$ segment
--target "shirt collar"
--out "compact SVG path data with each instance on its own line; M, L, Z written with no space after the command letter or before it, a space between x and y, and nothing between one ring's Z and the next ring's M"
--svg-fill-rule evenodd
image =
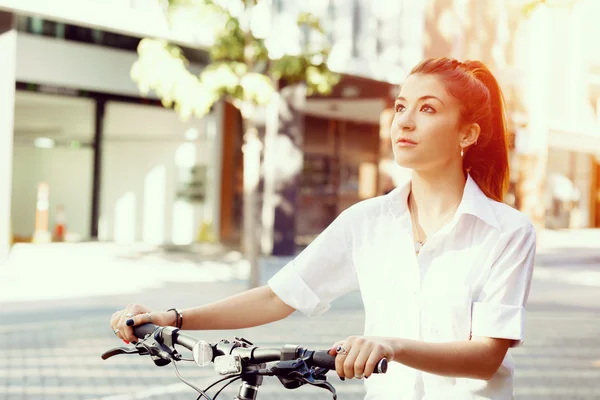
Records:
M463 196L456 213L458 216L468 214L475 216L487 224L497 229L501 228L491 204L492 200L487 197L469 174L463 192ZM392 216L403 219L409 217L408 210L407 200L410 189L410 179L403 183L387 195L389 196L388 207L389 211Z

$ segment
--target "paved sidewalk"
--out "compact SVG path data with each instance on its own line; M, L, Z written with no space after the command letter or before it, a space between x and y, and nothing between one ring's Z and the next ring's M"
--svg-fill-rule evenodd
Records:
M246 290L248 267L239 252L217 246L200 246L198 252L167 250L150 246L120 246L102 243L84 243L75 245L17 246L8 263L0 268L0 400L71 400L196 399L191 389L178 381L171 366L156 368L149 359L130 355L102 362L100 353L120 344L108 328L108 319L114 311L133 301L158 309L188 307L213 301ZM600 330L600 292L595 283L600 267L596 261L599 255L600 231L544 232L540 234L538 260L527 313L525 346L511 350L516 362L516 399L523 400L600 399L600 346L597 341ZM212 340L239 335L263 345L301 344L323 349L341 338L363 332L363 310L359 295L355 293L337 300L329 313L310 319L297 314L271 325L232 332L215 331L194 333L200 338ZM280 399L313 400L332 398L325 392L310 387L288 392L277 381L267 379L260 400ZM356 381L340 382L333 376L332 381L338 390L340 400L358 400L363 398L362 383ZM216 378L211 368L200 369L191 365L181 365L182 374L204 387ZM265 258L263 262L263 282L289 259ZM234 390L228 390L221 398L231 398Z
M15 313L3 308L0 314L0 349L4 352L0 362L0 400L75 400L192 399L197 398L191 389L178 381L171 366L156 368L149 359L136 356L122 356L106 361L100 360L100 354L110 348L120 345L108 327L108 320L113 311L132 300L159 309L166 309L176 304L184 307L214 301L245 289L242 281L223 282L168 283L161 288L159 298L154 290L145 290L133 295L92 297L83 302L78 299L67 306L37 311L41 305L48 306L46 301L28 301L28 308ZM511 350L516 362L516 398L520 400L543 400L600 399L600 349L596 336L600 329L600 305L593 289L561 285L549 288L536 281L527 316L525 346ZM364 320L359 295L352 294L337 300L331 310L322 316L307 318L299 314L267 326L235 331L193 332L195 336L211 341L236 336L242 336L260 345L275 346L292 343L323 349L342 338L362 332ZM330 399L326 392L307 387L292 391L284 390L275 379L267 379L260 396L261 400L309 400ZM186 363L180 367L182 375L204 388L216 378L210 367L200 368ZM362 383L357 381L340 382L333 374L330 379L338 390L340 400L360 400L363 396ZM564 292L566 300L579 298L577 305L553 296L548 299L541 295L545 292ZM232 398L234 389L225 392L223 399Z
M198 244L192 247L163 247L140 244L125 246L108 243L78 243L72 244L61 243L44 245L18 244L13 249L7 262L0 267L0 303L65 299L94 296L107 296L128 293L138 293L143 290L160 287L169 282L216 282L246 280L249 275L249 265L238 250L210 244ZM600 287L600 229L573 231L553 231L543 230L538 233L538 249L534 278L589 286ZM264 281L289 261L291 257L262 257L262 276Z
M600 229L586 229L584 230L563 230L557 231L543 230L538 233L538 240L536 260L536 266L534 274L535 278L595 287L600 287Z

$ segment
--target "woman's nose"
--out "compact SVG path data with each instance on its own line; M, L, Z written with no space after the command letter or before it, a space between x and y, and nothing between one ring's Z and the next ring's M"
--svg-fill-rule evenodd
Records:
M406 111L399 116L397 121L398 127L402 130L414 130L415 126L414 120L411 113L410 112Z

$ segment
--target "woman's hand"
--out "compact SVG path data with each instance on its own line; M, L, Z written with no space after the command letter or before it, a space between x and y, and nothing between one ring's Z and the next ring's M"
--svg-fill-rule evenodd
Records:
M336 356L336 372L342 378L353 378L362 379L363 377L368 378L373 372L381 359L385 358L389 361L394 360L394 349L391 338L379 337L352 336L345 340L335 343L333 347L329 350L329 354Z
M174 312L155 312L143 306L133 303L128 305L125 309L116 312L111 316L110 326L115 335L121 339L127 344L138 341L133 333L133 326L140 325L146 323L151 323L160 326L167 326L175 323L176 316ZM127 325L127 320L133 320L133 324Z

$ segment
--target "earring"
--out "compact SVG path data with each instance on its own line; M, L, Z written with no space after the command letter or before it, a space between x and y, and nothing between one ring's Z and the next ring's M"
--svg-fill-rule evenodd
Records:
M461 153L460 151L461 159L464 155L464 150L461 146Z

